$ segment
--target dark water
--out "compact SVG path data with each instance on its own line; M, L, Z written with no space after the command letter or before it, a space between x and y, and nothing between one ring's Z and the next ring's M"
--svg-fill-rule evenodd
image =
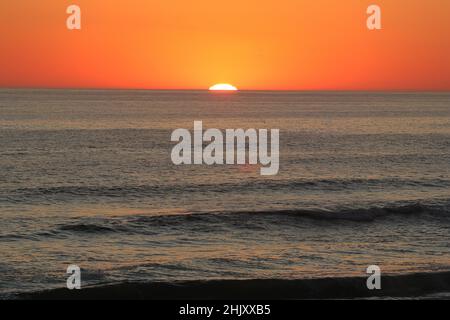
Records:
M427 273L450 270L450 93L427 94L247 92L223 95L206 92L88 91L44 91L0 90L0 294L65 286L67 265L76 264L82 268L83 284L130 281L273 278L282 279L363 276L368 265L377 264L388 274ZM192 129L194 120L203 120L203 128L280 128L280 173L276 176L262 177L257 166L174 166L170 158L170 133L177 128Z

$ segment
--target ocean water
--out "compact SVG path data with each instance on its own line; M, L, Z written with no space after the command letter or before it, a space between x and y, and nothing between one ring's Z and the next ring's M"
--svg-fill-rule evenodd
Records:
M81 267L83 284L219 279L294 279L365 276L367 266L377 264L387 274L430 273L450 271L450 93L241 92L226 94L197 91L123 91L4 90L0 95L0 295L65 287L67 265L76 264ZM280 173L275 176L261 176L257 166L174 166L170 160L172 130L179 128L193 129L193 120L202 120L204 128L280 128Z

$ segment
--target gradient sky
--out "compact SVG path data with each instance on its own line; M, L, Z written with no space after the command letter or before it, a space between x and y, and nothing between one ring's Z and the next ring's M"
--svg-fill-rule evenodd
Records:
M0 87L66 87L91 88L204 89L218 82L230 83L242 89L356 90L450 90L450 0L219 0L76 0L1 0L0 5ZM369 31L366 27L366 8L373 3L381 5L383 31ZM82 10L82 31L69 31L66 27L66 8L71 4L79 4Z

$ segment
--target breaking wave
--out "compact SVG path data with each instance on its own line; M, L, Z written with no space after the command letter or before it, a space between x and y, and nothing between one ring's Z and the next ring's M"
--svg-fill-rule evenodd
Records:
M1 240L17 240L27 238L31 240L37 240L41 238L68 236L76 234L85 234L96 235L118 233L151 235L167 231L181 231L210 232L216 228L234 228L265 229L270 230L274 224L293 226L317 222L334 224L339 223L369 223L386 219L389 223L392 219L419 218L424 217L428 219L440 219L442 223L450 223L450 204L445 203L428 205L418 203L414 204L385 206L365 208L332 210L304 210L300 209L282 210L246 211L224 212L204 212L164 215L140 215L94 218L85 217L72 219L65 223L54 226L52 230L42 231L37 234L28 235L17 234L0 235Z

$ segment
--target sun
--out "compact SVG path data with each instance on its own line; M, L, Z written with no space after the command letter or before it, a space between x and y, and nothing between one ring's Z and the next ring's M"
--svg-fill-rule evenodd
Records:
M239 90L234 86L229 84L220 83L222 84L217 84L210 87L209 90L212 91L235 91Z

